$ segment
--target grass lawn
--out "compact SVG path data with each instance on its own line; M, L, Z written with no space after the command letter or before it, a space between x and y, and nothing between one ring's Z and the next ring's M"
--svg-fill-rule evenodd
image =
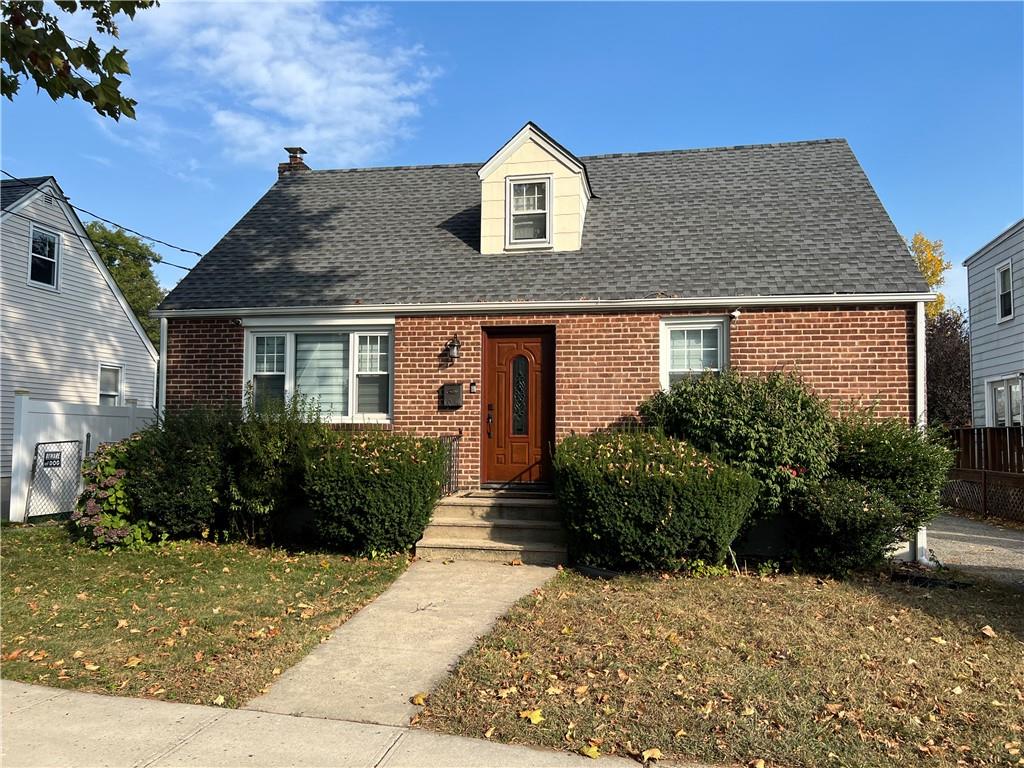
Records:
M799 768L1024 764L1024 594L986 582L965 590L927 589L893 583L883 576L839 583L805 576L652 579L633 576L598 582L567 571L515 607L431 695L419 721L427 727L447 732L579 751L597 746L599 753L635 754L654 748L668 758ZM544 720L532 724L527 716L537 709ZM988 624L996 634L991 638L980 630Z
M223 545L201 542L174 542L143 553L104 553L71 543L63 527L4 528L0 550L2 610L1 650L3 678L83 690L236 707L260 693L283 670L295 663L352 614L384 590L406 567L404 556L371 561L324 554L293 554L235 544Z

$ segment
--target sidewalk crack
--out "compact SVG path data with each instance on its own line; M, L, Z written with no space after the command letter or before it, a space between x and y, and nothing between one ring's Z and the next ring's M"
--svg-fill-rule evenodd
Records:
M407 732L406 730L401 730L382 755L378 761L374 764L374 768L379 768L386 760L398 744L405 736Z

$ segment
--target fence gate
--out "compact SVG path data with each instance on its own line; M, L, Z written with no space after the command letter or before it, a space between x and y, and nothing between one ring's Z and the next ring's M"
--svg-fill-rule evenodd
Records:
M29 518L38 516L68 513L74 510L78 499L81 479L82 449L81 440L41 442L35 445L27 508Z

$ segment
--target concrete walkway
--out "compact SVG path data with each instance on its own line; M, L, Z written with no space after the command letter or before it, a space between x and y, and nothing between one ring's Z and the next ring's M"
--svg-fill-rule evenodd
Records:
M1024 590L1024 531L1000 527L987 523L956 516L941 515L928 525L928 542L941 564L960 569L966 574L976 574L1008 583Z
M397 727L347 722L98 695L0 681L3 732L0 762L5 768L92 768L98 765L139 768L181 766L216 768L226 766L317 768L340 765L346 768L449 768L499 767L550 768L594 766L595 762L582 756ZM610 768L636 766L634 761L604 757L596 764Z
M535 566L516 566L480 561L429 562L416 561L387 591L336 630L331 637L278 679L267 694L250 701L245 708L267 712L405 727L418 709L408 700L418 692L428 692L513 603L555 575L555 569Z

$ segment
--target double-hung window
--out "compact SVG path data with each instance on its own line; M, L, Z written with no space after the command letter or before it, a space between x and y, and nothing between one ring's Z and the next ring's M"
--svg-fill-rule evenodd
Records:
M550 243L551 181L550 177L532 178L519 178L511 177L507 180L508 218L507 244L517 246L542 246Z
M117 406L122 404L122 388L123 368L118 365L101 364L99 368L99 405Z
M1012 270L1012 265L1008 262L996 267L997 310L997 321L1001 322L1012 318L1014 314L1013 309Z
M664 319L661 324L661 383L663 388L668 388L684 377L709 371L721 371L726 365L726 320L722 318L688 318L684 319Z
M1006 379L990 382L991 412L991 426L1019 426L1023 423L1022 418L1022 377L1011 377Z
M60 240L58 234L33 226L31 228L31 237L29 275L29 282L55 289L58 289L58 282L60 250Z
M389 420L391 411L392 362L390 331L337 329L251 333L248 342L248 370L255 406L260 407L269 402L281 402L297 394L307 398L318 407L323 420L334 422L377 422Z

